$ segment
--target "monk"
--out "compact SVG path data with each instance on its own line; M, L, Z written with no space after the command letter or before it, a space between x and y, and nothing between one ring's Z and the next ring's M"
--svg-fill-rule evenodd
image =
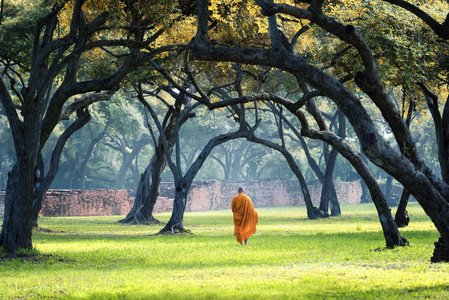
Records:
M248 245L248 238L256 232L256 226L258 222L258 214L255 209L250 198L245 193L244 189L240 186L238 190L238 195L234 196L231 205L231 209L233 213L234 231L234 235L236 238L238 243L242 245Z

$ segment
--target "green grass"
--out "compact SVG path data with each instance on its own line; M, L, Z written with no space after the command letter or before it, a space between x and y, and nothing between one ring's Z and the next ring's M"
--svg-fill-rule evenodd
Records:
M449 265L445 263L434 264L430 263L434 245L439 236L433 225L416 203L412 203L409 208L411 224L400 232L410 241L410 246L387 249L373 205L342 205L343 216L319 220L307 220L305 207L258 208L260 222L257 233L249 239L251 245L243 247L235 242L231 211L219 211L186 213L185 225L194 235L174 236L150 236L160 230L161 226L134 226L115 224L122 217L84 217L40 218L40 226L65 233L33 233L33 244L41 254L52 254L47 258L43 257L37 261L5 261L0 264L0 299L231 299L417 299L449 299ZM161 221L168 221L169 214L156 215Z

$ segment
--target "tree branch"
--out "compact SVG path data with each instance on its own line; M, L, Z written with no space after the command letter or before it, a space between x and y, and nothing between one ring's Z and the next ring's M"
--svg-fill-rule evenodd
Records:
M87 107L91 104L101 101L108 101L116 91L117 90L106 90L108 91L99 92L91 94L84 95L78 99L77 99L62 111L60 118L60 120L68 120L71 114L78 109L83 107Z
M36 207L36 205L40 205L43 203L37 203L42 200L42 198L50 186L57 173L59 164L60 157L63 149L66 143L72 134L81 128L89 122L91 118L91 116L86 108L80 108L78 112L78 117L63 133L59 138L55 147L52 153L49 170L44 179L39 186L36 191L33 207Z
M410 12L419 18L423 21L441 38L445 40L449 39L449 24L448 19L449 13L445 21L442 25L418 7L412 4L402 0L382 0L385 2L401 7Z
M22 145L25 143L23 133L23 124L18 115L15 106L6 86L4 82L3 78L0 77L0 100L3 105L3 108L5 112L12 130L12 134L16 150L17 149L21 149Z

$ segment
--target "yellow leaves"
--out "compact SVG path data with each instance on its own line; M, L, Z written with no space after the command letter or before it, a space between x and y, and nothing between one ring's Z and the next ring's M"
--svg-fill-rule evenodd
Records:
M82 57L85 61L79 75L84 76L84 80L86 77L93 78L99 78L111 75L115 71L114 67L115 65L111 57L104 51L98 48L95 48L91 50L84 52Z
M155 43L154 47L158 47L163 45L176 44L186 44L194 37L196 30L196 17L192 16L184 17L172 26L168 27L162 36Z
M140 25L133 23L138 18L145 20L146 24L150 23L157 27L167 27L172 24L173 20L178 17L180 12L176 5L178 1L172 0L134 0L130 2L119 0L86 0L82 7L87 24L106 11L109 15L107 25L118 28L131 25L136 26ZM61 21L60 24L64 27L69 27L73 10L76 0L69 0L65 5L59 16Z
M259 7L249 0L238 0L234 1L228 0L214 0L216 1L211 1L210 10L213 28L210 34L212 39L223 41L235 45L259 45L265 43L263 40L267 38L267 19L261 15L259 11Z
M83 8L86 13L86 20L91 21L100 14L104 12L108 12L113 15L119 15L123 14L125 8L125 4L121 1L115 0L88 0L84 3Z

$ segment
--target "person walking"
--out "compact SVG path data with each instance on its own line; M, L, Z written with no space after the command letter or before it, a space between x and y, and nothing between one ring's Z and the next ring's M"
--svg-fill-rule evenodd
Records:
M240 186L238 189L238 195L234 196L231 203L231 209L233 213L234 233L238 243L242 245L248 245L248 238L256 232L256 226L258 223L258 214L254 207L250 198L245 193L244 189Z

